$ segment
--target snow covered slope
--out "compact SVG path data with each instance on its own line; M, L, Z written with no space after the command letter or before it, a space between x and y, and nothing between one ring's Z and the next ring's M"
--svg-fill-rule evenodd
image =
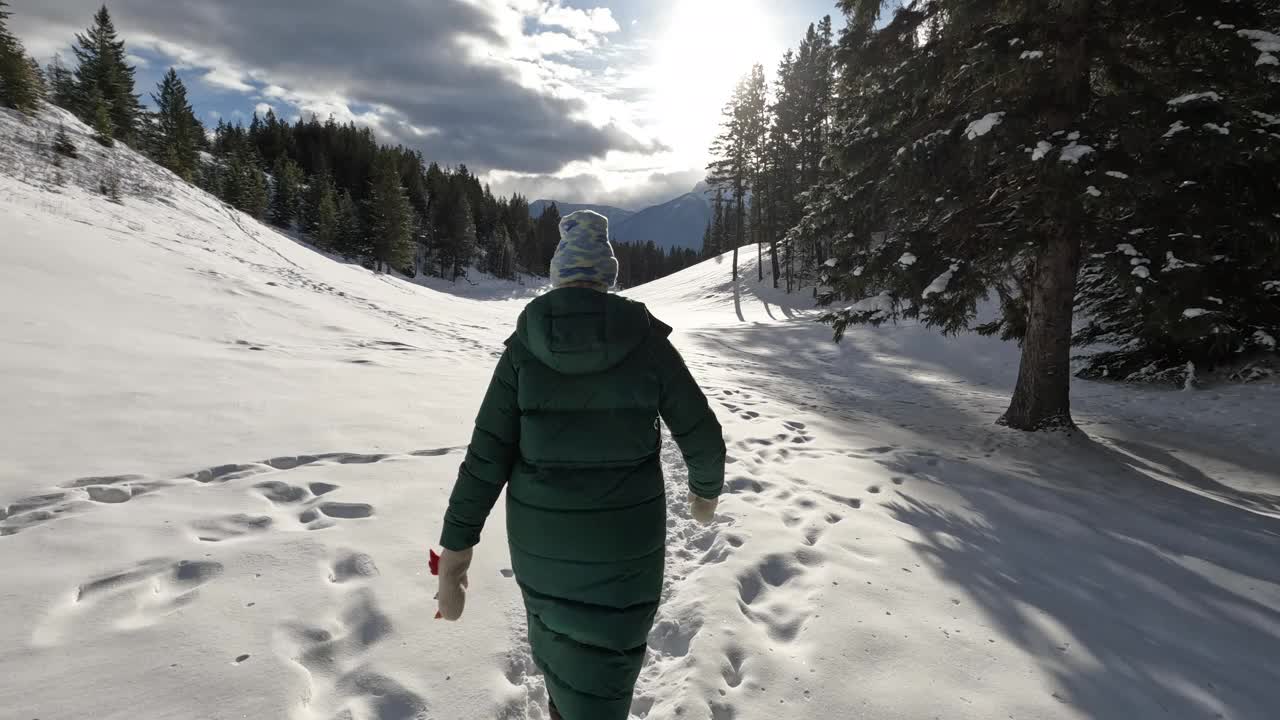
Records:
M0 111L0 552L6 575L0 589L0 718L220 718L394 720L545 720L545 695L522 642L523 612L510 574L499 504L473 566L467 615L457 626L432 621L434 587L424 564L490 371L523 300L478 300L339 264L227 208L124 150L91 157L73 173L91 187L101 166L114 164L136 192L118 206L81 187L49 188L29 145L51 120L33 126ZM1280 699L1280 396L1273 385L1184 394L1079 383L1079 417L1092 439L1027 436L993 426L1015 376L1016 348L984 338L945 338L912 325L855 330L837 347L804 301L756 284L752 258L735 286L723 257L631 292L666 322L725 425L730 451L728 490L715 527L699 528L686 515L679 452L666 443L671 502L669 580L633 711L635 718L738 720L860 718L1271 718Z

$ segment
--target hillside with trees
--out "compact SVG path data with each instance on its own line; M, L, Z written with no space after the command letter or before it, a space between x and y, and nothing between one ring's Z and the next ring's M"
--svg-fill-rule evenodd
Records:
M1162 3L1091 0L1022 3L997 10L971 0L916 0L884 19L877 0L845 0L848 25L835 44L826 22L812 28L797 52L784 56L771 93L759 66L743 79L728 105L708 176L718 199L707 247L769 247L775 286L784 279L789 291L810 286L826 306L837 340L850 324L913 319L946 333L975 331L1017 341L1022 345L1022 372L1004 423L1028 430L1072 425L1069 383L1073 369L1072 347L1098 350L1082 357L1084 377L1192 385L1201 374L1226 369L1246 380L1268 375L1280 330L1280 226L1275 178L1280 177L1279 8L1268 2L1212 2L1170 10Z

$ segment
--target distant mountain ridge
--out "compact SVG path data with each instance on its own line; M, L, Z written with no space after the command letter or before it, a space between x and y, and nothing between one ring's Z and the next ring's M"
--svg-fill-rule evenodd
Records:
M709 200L701 193L693 192L682 195L667 202L634 212L603 205L555 203L562 216L580 210L590 210L600 213L609 219L611 234L614 240L631 243L653 242L662 249L679 248L702 250L704 231L711 220L711 208ZM530 214L536 218L554 201L538 200L530 204Z
M633 211L605 205L564 203L552 200L540 199L529 204L530 215L535 218L541 215L547 207L554 203L562 216L582 210L588 210L596 212L606 217L612 227L636 213Z

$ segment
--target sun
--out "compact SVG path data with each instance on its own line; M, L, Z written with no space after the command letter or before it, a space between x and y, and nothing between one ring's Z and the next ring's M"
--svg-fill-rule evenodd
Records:
M736 83L757 62L767 65L776 57L776 35L770 25L770 15L765 4L756 0L678 0L667 18L654 50L653 109L655 125L662 130L659 137L682 156L703 155L719 124L721 109L730 96Z

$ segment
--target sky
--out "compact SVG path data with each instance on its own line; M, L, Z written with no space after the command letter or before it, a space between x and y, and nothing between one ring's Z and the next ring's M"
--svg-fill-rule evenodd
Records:
M382 141L420 148L427 159L451 166L463 164L491 184L495 193L638 208L688 193L705 174L708 147L717 130L720 112L737 79L759 61L771 72L786 49L797 45L809 24L830 13L842 25L833 0L385 0L372 3L331 0L111 0L108 8L137 68L138 90L146 99L163 73L173 65L187 84L194 107L205 123L244 121L270 108L285 119L314 115L371 126ZM11 27L42 62L59 53L68 62L73 35L87 28L101 0L12 0Z

